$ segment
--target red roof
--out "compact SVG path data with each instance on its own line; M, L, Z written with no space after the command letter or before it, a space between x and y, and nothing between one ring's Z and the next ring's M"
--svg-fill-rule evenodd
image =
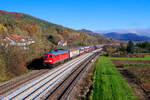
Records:
M28 41L29 37L22 36L14 34L10 34L12 35L8 35L9 38L17 42L23 42L23 41L20 40L23 39L24 39L24 42L26 42Z
M14 34L10 34L12 35L7 36L13 39L21 39L22 37L18 35Z
M67 41L62 40L61 39L62 43L67 43Z

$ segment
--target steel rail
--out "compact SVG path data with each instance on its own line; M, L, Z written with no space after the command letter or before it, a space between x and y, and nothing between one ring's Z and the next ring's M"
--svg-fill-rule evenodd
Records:
M53 75L54 77L50 80L55 79L53 78L58 76L54 76L54 74L59 72L59 74L57 75L59 75L64 72L68 69L69 71L69 67L70 67L76 63L80 60L83 60L84 56L85 58L89 55L88 54L84 54L86 55L83 55L75 59L74 59L67 63L56 69L51 71L52 72L45 75L41 76L43 77L38 79L39 80L35 80L32 82L30 82L27 84L23 86L27 88L21 88L21 87L10 93L5 96L4 96L1 98L0 99L10 99L14 97L18 97L16 96L20 95L25 92L32 89L31 88L31 87L35 87L39 82L42 83L40 82L49 78L49 77ZM22 89L22 92L18 91L21 89ZM28 96L32 96L30 93ZM43 84L44 87L46 84ZM47 82L47 83L51 80L45 82ZM42 87L38 88L38 89L42 89L40 88ZM33 92L34 91L30 92L33 93ZM35 90L34 93L36 93ZM64 71L59 71L62 70ZM62 76L64 75L63 73ZM58 79L57 80L58 82Z

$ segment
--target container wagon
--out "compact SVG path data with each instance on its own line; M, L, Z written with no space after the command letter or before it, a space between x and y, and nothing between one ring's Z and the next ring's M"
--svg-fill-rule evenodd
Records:
M69 54L70 58L75 58L73 57L79 56L80 52L79 54L79 49L69 49Z
M79 49L79 54L81 55L85 53L85 49L86 48L82 47L77 48Z

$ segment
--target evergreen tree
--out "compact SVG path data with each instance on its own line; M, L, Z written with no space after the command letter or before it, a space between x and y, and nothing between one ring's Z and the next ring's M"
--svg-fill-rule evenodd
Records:
M123 43L120 43L119 51L123 52L124 54L126 52L126 48Z
M127 48L127 53L132 53L133 55L134 51L134 44L132 40L131 39L128 43Z

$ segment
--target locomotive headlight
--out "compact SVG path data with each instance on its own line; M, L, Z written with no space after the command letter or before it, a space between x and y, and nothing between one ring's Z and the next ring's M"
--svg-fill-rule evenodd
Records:
M52 62L52 60L49 60L49 62Z

